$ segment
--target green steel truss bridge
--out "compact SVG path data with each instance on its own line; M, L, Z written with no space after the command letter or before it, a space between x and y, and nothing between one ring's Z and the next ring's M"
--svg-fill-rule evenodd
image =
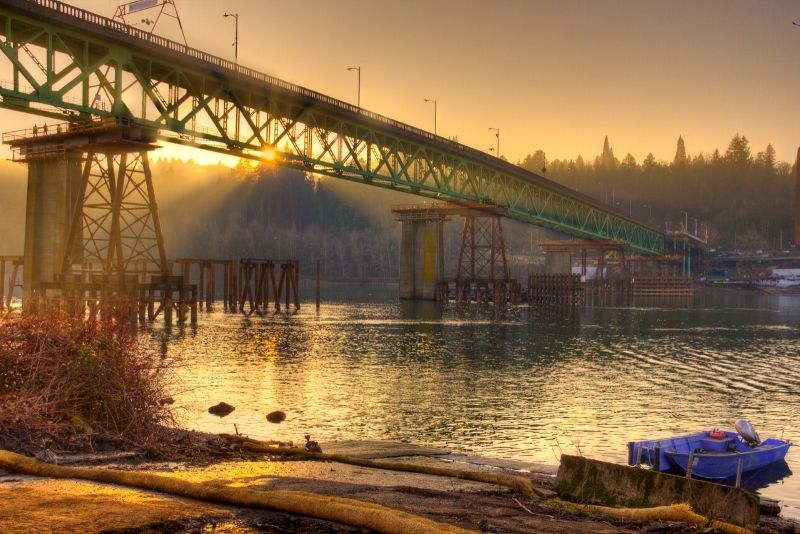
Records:
M505 208L510 218L556 230L578 238L625 240L636 253L656 255L664 251L664 235L588 197L490 155L430 133L147 32L55 0L0 0L0 103L2 107L62 121L111 116L128 118L138 124L158 129L162 140L253 159L273 159L276 163L308 172L392 189L448 202L478 202Z

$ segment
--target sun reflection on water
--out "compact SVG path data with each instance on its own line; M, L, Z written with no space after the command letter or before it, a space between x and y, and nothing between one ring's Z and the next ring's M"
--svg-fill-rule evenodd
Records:
M302 442L306 432L319 441L354 439L402 440L469 451L488 456L554 464L561 452L625 462L627 441L729 425L738 417L749 417L764 435L780 435L797 440L800 435L794 421L800 410L800 351L797 343L800 305L731 295L699 297L692 307L646 306L631 308L589 308L572 317L534 313L525 307L497 313L491 308L441 308L432 303L397 303L389 291L385 303L328 302L317 313L311 306L296 314L246 318L217 312L203 316L197 329L155 326L143 333L145 341L161 348L177 367L176 396L182 425L210 432L238 431L260 438ZM779 493L800 516L800 483L791 478L765 491ZM235 405L237 410L223 420L207 413L207 407L220 401ZM267 412L285 410L288 420L277 426L265 421ZM797 451L790 451L789 466L797 466Z

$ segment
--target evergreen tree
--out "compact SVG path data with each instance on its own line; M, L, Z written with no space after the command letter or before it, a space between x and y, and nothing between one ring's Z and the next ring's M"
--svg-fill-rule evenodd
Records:
M688 161L685 146L684 141L680 135L677 141L677 146L675 155L673 161L673 166L682 166L686 165Z
M752 159L749 142L745 136L741 136L737 133L731 141L725 154L725 159L731 164L736 167L745 168L751 163Z
M599 162L600 167L606 170L613 170L616 166L617 161L616 160L613 153L613 149L611 148L609 142L607 134L604 140L603 151L600 157Z
M529 154L524 158L522 162L518 163L519 166L536 174L545 174L547 167L547 160L544 151L537 149L533 155Z
M629 169L633 169L635 170L637 166L637 163L635 157L630 153L628 153L623 159L621 163L622 166Z
M775 170L776 162L775 155L775 151L771 144L768 144L764 152L759 152L756 157L756 164L761 167L765 168L768 170Z

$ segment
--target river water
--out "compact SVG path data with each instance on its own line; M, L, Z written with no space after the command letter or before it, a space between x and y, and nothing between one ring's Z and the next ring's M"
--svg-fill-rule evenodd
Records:
M625 463L628 440L659 437L717 427L731 428L738 417L750 419L763 438L774 436L800 441L800 296L778 296L746 291L701 291L688 301L644 301L631 306L586 307L573 314L535 312L526 306L499 311L488 305L460 307L424 302L398 302L396 285L368 287L335 285L327 288L320 312L308 303L297 313L247 317L219 312L202 313L197 327L152 325L141 333L145 342L174 364L174 389L180 422L189 428L213 432L238 430L255 437L302 442L306 432L319 441L354 439L399 440L452 448L479 455L557 465L560 452ZM784 502L784 514L800 518L800 451L794 447L783 464L761 479L747 477L746 484ZM222 420L207 413L207 407L220 401L235 405L237 410ZM266 422L265 414L278 408L287 412L287 420L278 426Z

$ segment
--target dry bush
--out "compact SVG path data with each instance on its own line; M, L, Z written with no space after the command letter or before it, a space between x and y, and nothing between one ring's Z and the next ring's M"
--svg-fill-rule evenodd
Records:
M59 449L92 449L98 444L109 443L157 450L163 430L161 423L172 423L170 407L162 402L165 397L165 370L157 355L138 346L134 332L112 320L86 320L62 314L49 314L44 316L22 315L7 315L0 318L0 445L27 452L40 449L44 438L51 438Z

